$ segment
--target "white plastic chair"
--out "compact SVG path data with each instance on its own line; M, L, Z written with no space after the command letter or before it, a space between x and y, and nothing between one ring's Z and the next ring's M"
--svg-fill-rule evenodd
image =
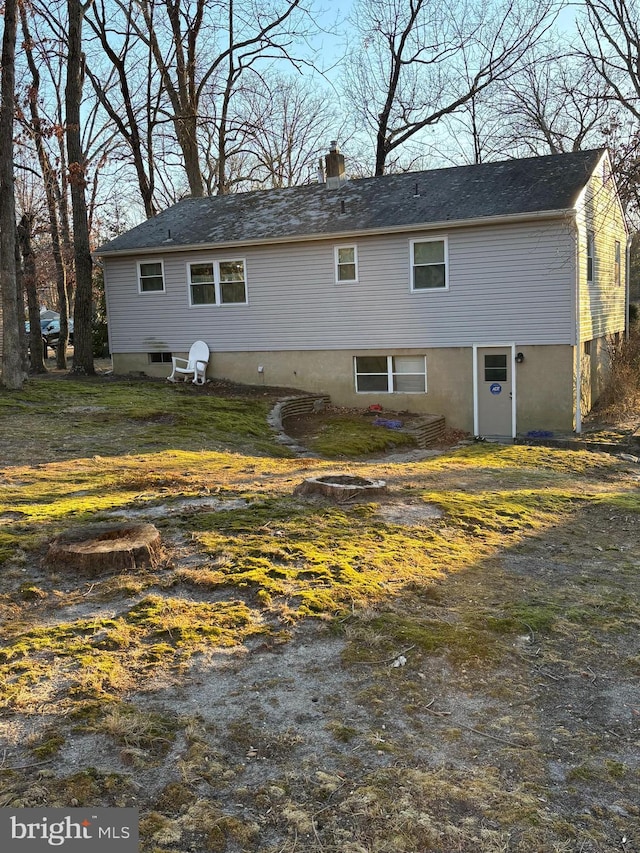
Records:
M167 377L168 381L175 382L182 376L185 382L192 376L192 383L202 385L206 383L206 372L210 355L209 347L204 341L197 341L192 344L189 352L188 359L172 356L172 373Z

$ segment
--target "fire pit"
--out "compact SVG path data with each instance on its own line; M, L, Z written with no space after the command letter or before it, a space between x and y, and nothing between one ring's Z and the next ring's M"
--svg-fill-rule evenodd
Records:
M79 570L91 577L97 576L108 571L129 570L146 567L155 567L160 562L161 554L160 533L153 524L102 525L92 525L67 531L58 537L50 544L46 559L48 565L57 568L69 568Z
M330 474L315 478L307 478L295 488L294 494L301 495L321 495L339 501L361 496L377 495L387 492L386 482L382 480L375 480L347 474Z

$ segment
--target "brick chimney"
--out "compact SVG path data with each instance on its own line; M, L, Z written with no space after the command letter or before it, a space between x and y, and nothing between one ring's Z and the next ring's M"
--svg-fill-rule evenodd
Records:
M345 173L345 158L340 152L337 145L337 141L331 141L329 153L325 156L326 172L326 184L328 188L336 188L346 181L347 177Z

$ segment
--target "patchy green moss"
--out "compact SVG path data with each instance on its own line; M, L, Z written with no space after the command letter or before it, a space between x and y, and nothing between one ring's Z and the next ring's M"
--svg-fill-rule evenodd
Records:
M434 461L434 467L439 469L450 464L463 470L468 470L475 467L482 468L486 471L499 470L503 473L510 468L523 469L529 468L544 475L549 473L564 474L577 474L609 468L612 461L604 454L595 454L589 451L559 451L553 448L518 445L497 445L490 443L478 443L465 446L446 456Z
M622 510L626 512L640 513L640 496L637 492L620 492L601 495L594 499L598 502L617 510Z
M330 731L334 738L339 741L345 743L349 742L358 735L358 730L354 727L346 724L340 721L335 720L327 723L325 727Z
M14 557L18 550L25 545L24 539L17 533L11 533L0 531L0 565L1 565ZM2 510L2 504L0 504L0 513Z
M345 660L355 662L388 664L404 649L410 649L413 657L422 655L445 654L453 663L484 662L494 659L498 653L495 639L488 630L479 628L470 621L466 623L450 624L443 621L421 617L417 614L407 616L395 610L387 612L381 612L358 626L352 625L350 635L353 639L344 654Z
M174 666L204 647L233 646L250 636L269 630L257 622L251 609L241 602L202 603L150 595L116 618L98 620L82 619L30 628L15 622L0 634L3 644L0 650L0 676L7 680L2 702L14 705L23 705L30 702L31 695L42 681L55 674L60 684L65 684L67 700L87 702L93 700L110 701L135 684L137 671L147 679L155 668Z
M140 708L129 702L120 702L111 705L97 725L97 730L104 732L124 747L133 748L151 753L156 757L164 755L172 747L177 731L183 726L177 715Z
M131 780L125 776L115 773L105 773L91 767L83 771L61 778L53 777L45 782L48 793L47 801L49 806L68 808L70 803L75 803L80 807L92 805L102 800L108 803L121 803L133 794Z
M551 630L560 612L559 605L546 602L516 602L504 604L501 616L486 616L486 625L498 633L521 632L525 629L538 633L545 633Z
M20 393L0 391L0 430L28 434L34 444L50 448L60 459L77 455L77 449L91 443L100 455L127 453L132 446L140 450L170 447L180 449L192 449L196 434L200 447L244 448L249 444L279 456L286 452L276 442L266 422L268 402L260 399L225 398L207 394L187 385L173 386L162 382L97 377L68 380L56 383L56 411L61 417L51 418L51 384L35 376ZM68 430L68 419L73 419L73 432ZM24 462L30 457L25 453Z
M184 599L159 596L155 595L147 597L132 607L126 615L126 621L143 629L147 637L152 640L157 654L158 643L193 651L204 643L214 642L217 646L233 646L252 634L259 633L263 630L255 624L252 612L243 602L234 601L211 604L204 602L191 602Z
M178 814L195 801L195 796L192 790L184 784L179 782L170 782L161 790L156 800L155 805L156 809L164 814L174 815Z
M415 447L415 439L409 434L381 427L358 417L345 415L329 417L320 421L315 435L305 439L305 443L312 449L328 458L355 457L380 453L391 449Z
M218 513L199 517L194 536L216 566L206 577L213 586L232 586L261 593L261 604L284 598L299 615L341 612L353 603L385 597L394 585L414 579L424 582L441 574L434 565L429 546L431 535L419 531L410 535L404 529L383 524L372 513L333 507L308 507L284 500L232 513ZM265 510L270 511L273 520L269 525L264 523Z
M47 598L47 593L34 583L26 582L20 585L18 592L18 596L25 601L38 601Z
M57 732L47 729L40 737L39 741L35 744L29 747L34 756L39 759L47 759L57 754L66 741L65 737Z
M549 714L541 715L533 689L541 682L556 690L588 684L600 648L611 662L640 622L637 598L637 540L626 536L638 510L637 481L611 456L537 448L478 445L418 463L343 463L349 474L387 478L391 493L379 502L334 504L292 498L293 487L304 477L336 470L326 460L281 459L264 424L265 401L217 401L193 389L148 382L60 381L61 418L51 423L51 384L34 382L23 395L0 392L0 428L10 422L35 441L3 470L0 507L8 522L0 540L0 561L5 560L0 589L0 673L3 701L29 728L29 715L51 714L59 725L25 746L38 765L24 786L15 769L0 772L11 805L61 804L139 804L143 811L142 834L144 851L253 849L265 843L289 853L300 845L356 853L374 849L436 851L558 850L576 839L603 846L626 819L595 805L591 815L565 816L546 778L547 753L537 749ZM355 714L329 714L331 787L314 776L318 757L299 745L298 715L287 732L267 726L259 707L210 728L149 707L154 687L171 690L194 671L205 672L210 652L265 634L254 661L276 642L299 635L283 627L311 613L345 642ZM168 560L158 572L128 572L78 585L71 573L37 567L32 582L26 573L56 534L89 519L127 515L165 506L157 522L167 545ZM155 798L92 770L57 780L51 760L76 731L105 737L132 775L165 761L166 786ZM578 768L571 783L577 798L592 789L614 792L633 820L638 810L623 795L630 771L594 732L556 730L562 746L570 734L578 754L600 756ZM270 784L249 782L248 764L269 769ZM640 672L639 658L624 657L613 670L630 675ZM257 702L268 702L281 677L260 682ZM403 503L441 512L403 519ZM449 720L458 696L471 703ZM431 747L446 758L434 768L428 755ZM357 440L351 452L379 452ZM555 682L556 667L576 676ZM236 654L227 656L230 667L244 665ZM532 654L540 644L546 670ZM564 542L573 555L564 566ZM348 447L339 434L333 449ZM391 666L405 652L405 667ZM376 438L395 434L375 428Z

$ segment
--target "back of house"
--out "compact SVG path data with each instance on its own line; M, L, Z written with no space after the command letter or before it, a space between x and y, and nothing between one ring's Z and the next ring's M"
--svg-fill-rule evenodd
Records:
M605 383L609 352L626 329L626 266L627 231L605 149L355 180L347 179L342 156L334 145L326 160L326 180L306 186L185 200L102 247L111 349L115 373L141 372L161 378L171 372L171 355L184 355L195 340L203 339L210 347L209 376L245 383L276 385L329 394L335 404L444 415L450 426L483 435L511 436L531 430L576 430Z

